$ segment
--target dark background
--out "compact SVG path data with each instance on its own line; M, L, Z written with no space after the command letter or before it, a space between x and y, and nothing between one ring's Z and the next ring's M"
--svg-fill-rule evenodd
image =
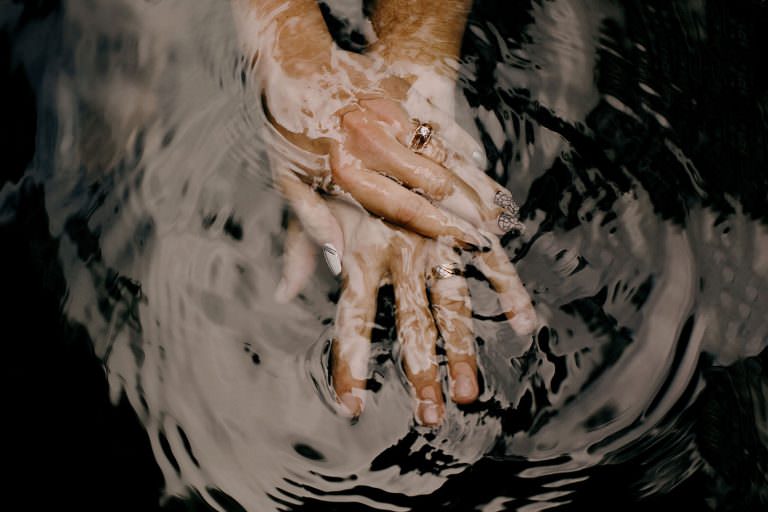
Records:
M28 175L28 169L41 155L36 150L36 135L47 121L42 83L58 56L62 14L58 1L33 0L0 5L0 187L15 188L0 204L0 316L3 370L2 403L6 428L2 450L8 510L100 510L109 511L208 510L199 499L172 499L160 505L162 479L143 428L125 399L116 407L109 402L105 372L84 329L62 317L60 305L68 290L57 257L58 241L50 237L43 187ZM768 85L765 50L768 46L768 7L764 1L706 2L707 41L692 47L678 26L682 2L658 2L658 17L648 18L641 2L625 2L628 24L621 28L631 40L642 41L655 58L603 63L599 85L632 105L628 84L648 76L655 85L673 80L684 89L661 94L672 125L678 127L679 143L700 167L708 191L703 197L690 190L680 175L649 176L655 158L662 158L660 135L611 112L601 104L589 119L597 139L583 142L585 158L598 159L602 169L625 165L645 184L662 216L683 219L684 205L699 201L728 214L725 192L739 200L749 215L766 223L768 196ZM765 404L767 351L759 355L724 369L701 364L708 388L682 420L693 427L699 450L710 465L666 494L638 502L633 498L633 484L647 477L644 459L596 469L577 495L572 510L650 510L656 507L690 510L756 511L767 505L766 475L768 454L757 436L754 404ZM522 466L520 461L485 459L431 496L411 503L418 510L467 510L498 495L525 494L525 481L509 477ZM479 2L472 16L497 21L501 30L520 30L521 18L497 16L504 9L501 2ZM307 503L301 510L365 510L361 507ZM468 39L466 48L492 61L494 51ZM521 105L542 123L555 122L533 105ZM606 148L613 149L610 162L601 157ZM516 26L504 27L504 19L516 19Z

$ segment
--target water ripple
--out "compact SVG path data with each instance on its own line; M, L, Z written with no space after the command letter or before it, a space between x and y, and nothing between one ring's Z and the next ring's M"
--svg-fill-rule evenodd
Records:
M67 2L64 56L51 100L56 108L55 172L40 166L37 178L44 182L51 234L62 239L58 253L68 281L65 314L86 327L106 368L114 401L125 394L143 422L170 496L197 492L214 510L306 510L352 503L376 510L409 510L437 502L483 510L541 510L575 503L610 467L638 464L648 471L632 479L636 498L666 493L706 466L689 412L706 387L701 371L705 364L728 365L765 350L768 277L768 229L732 197L716 198L704 173L676 140L663 84L630 73L637 96L595 82L596 69L640 51L622 31L624 11L607 1L522 2L517 17L489 22L481 10L470 19L469 54L461 75L491 165L489 172L525 201L522 210L531 226L528 235L506 243L546 325L534 337L517 337L506 327L492 291L482 278L470 278L483 382L479 403L463 407L448 403L445 424L433 431L417 427L395 344L390 291L382 290L365 414L355 423L338 414L328 376L328 329L338 285L323 266L302 296L287 306L275 303L272 294L280 275L283 204L273 189L265 149L282 143L269 132L254 91L243 77L227 2L159 2ZM660 135L647 169L632 134L606 149L602 145L618 126ZM765 406L754 404L760 442L768 443ZM304 155L295 159L298 166L328 165Z

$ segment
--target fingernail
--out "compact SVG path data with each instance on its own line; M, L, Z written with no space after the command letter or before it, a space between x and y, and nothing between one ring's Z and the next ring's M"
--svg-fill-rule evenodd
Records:
M355 417L359 416L362 412L363 408L363 403L361 399L349 392L343 394L340 398L342 405L346 408L348 413L352 416Z
M476 382L470 375L464 374L459 374L454 383L454 399L459 402L464 402L473 401L476 397L478 392Z
M475 163L479 168L484 169L485 169L486 164L484 155L478 150L474 150L472 153L472 158Z
M434 426L438 424L440 420L440 413L439 408L437 404L433 402L423 402L419 408L419 416L421 420L422 424L429 426Z
M341 272L342 267L338 252L334 246L329 243L323 244L323 255L327 265L334 276L338 276Z
M274 294L274 298L277 303L284 304L288 302L289 298L287 295L287 284L285 278L283 277L278 284L275 290Z

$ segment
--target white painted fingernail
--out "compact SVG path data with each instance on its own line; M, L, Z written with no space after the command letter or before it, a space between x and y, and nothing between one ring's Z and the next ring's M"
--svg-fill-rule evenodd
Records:
M479 168L484 169L486 165L486 163L484 155L478 150L476 150L472 152L472 158L473 160Z
M336 249L332 244L327 243L323 245L323 255L328 266L330 270L334 276L338 276L341 272L342 267L340 258Z

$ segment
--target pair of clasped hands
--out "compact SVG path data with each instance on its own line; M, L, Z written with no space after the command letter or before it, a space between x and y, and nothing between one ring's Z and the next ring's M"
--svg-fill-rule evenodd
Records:
M387 280L393 284L396 302L396 326L406 375L415 397L415 420L425 426L439 426L446 410L436 348L438 337L442 338L448 363L448 388L451 400L462 405L478 399L477 363L468 286L462 274L464 260L469 259L489 280L511 325L518 334L531 333L537 326L536 315L528 294L497 237L512 229L521 229L512 195L482 172L482 150L441 105L451 104L453 68L448 64L457 59L470 0L379 0L371 20L379 38L365 55L340 50L331 38L315 0L232 0L238 32L259 84L275 185L290 203L294 215L289 222L284 250L283 277L276 291L277 300L286 302L298 295L312 273L320 248L331 271L342 278L331 353L332 383L340 410L354 418L361 414L365 404L371 336L380 285Z

